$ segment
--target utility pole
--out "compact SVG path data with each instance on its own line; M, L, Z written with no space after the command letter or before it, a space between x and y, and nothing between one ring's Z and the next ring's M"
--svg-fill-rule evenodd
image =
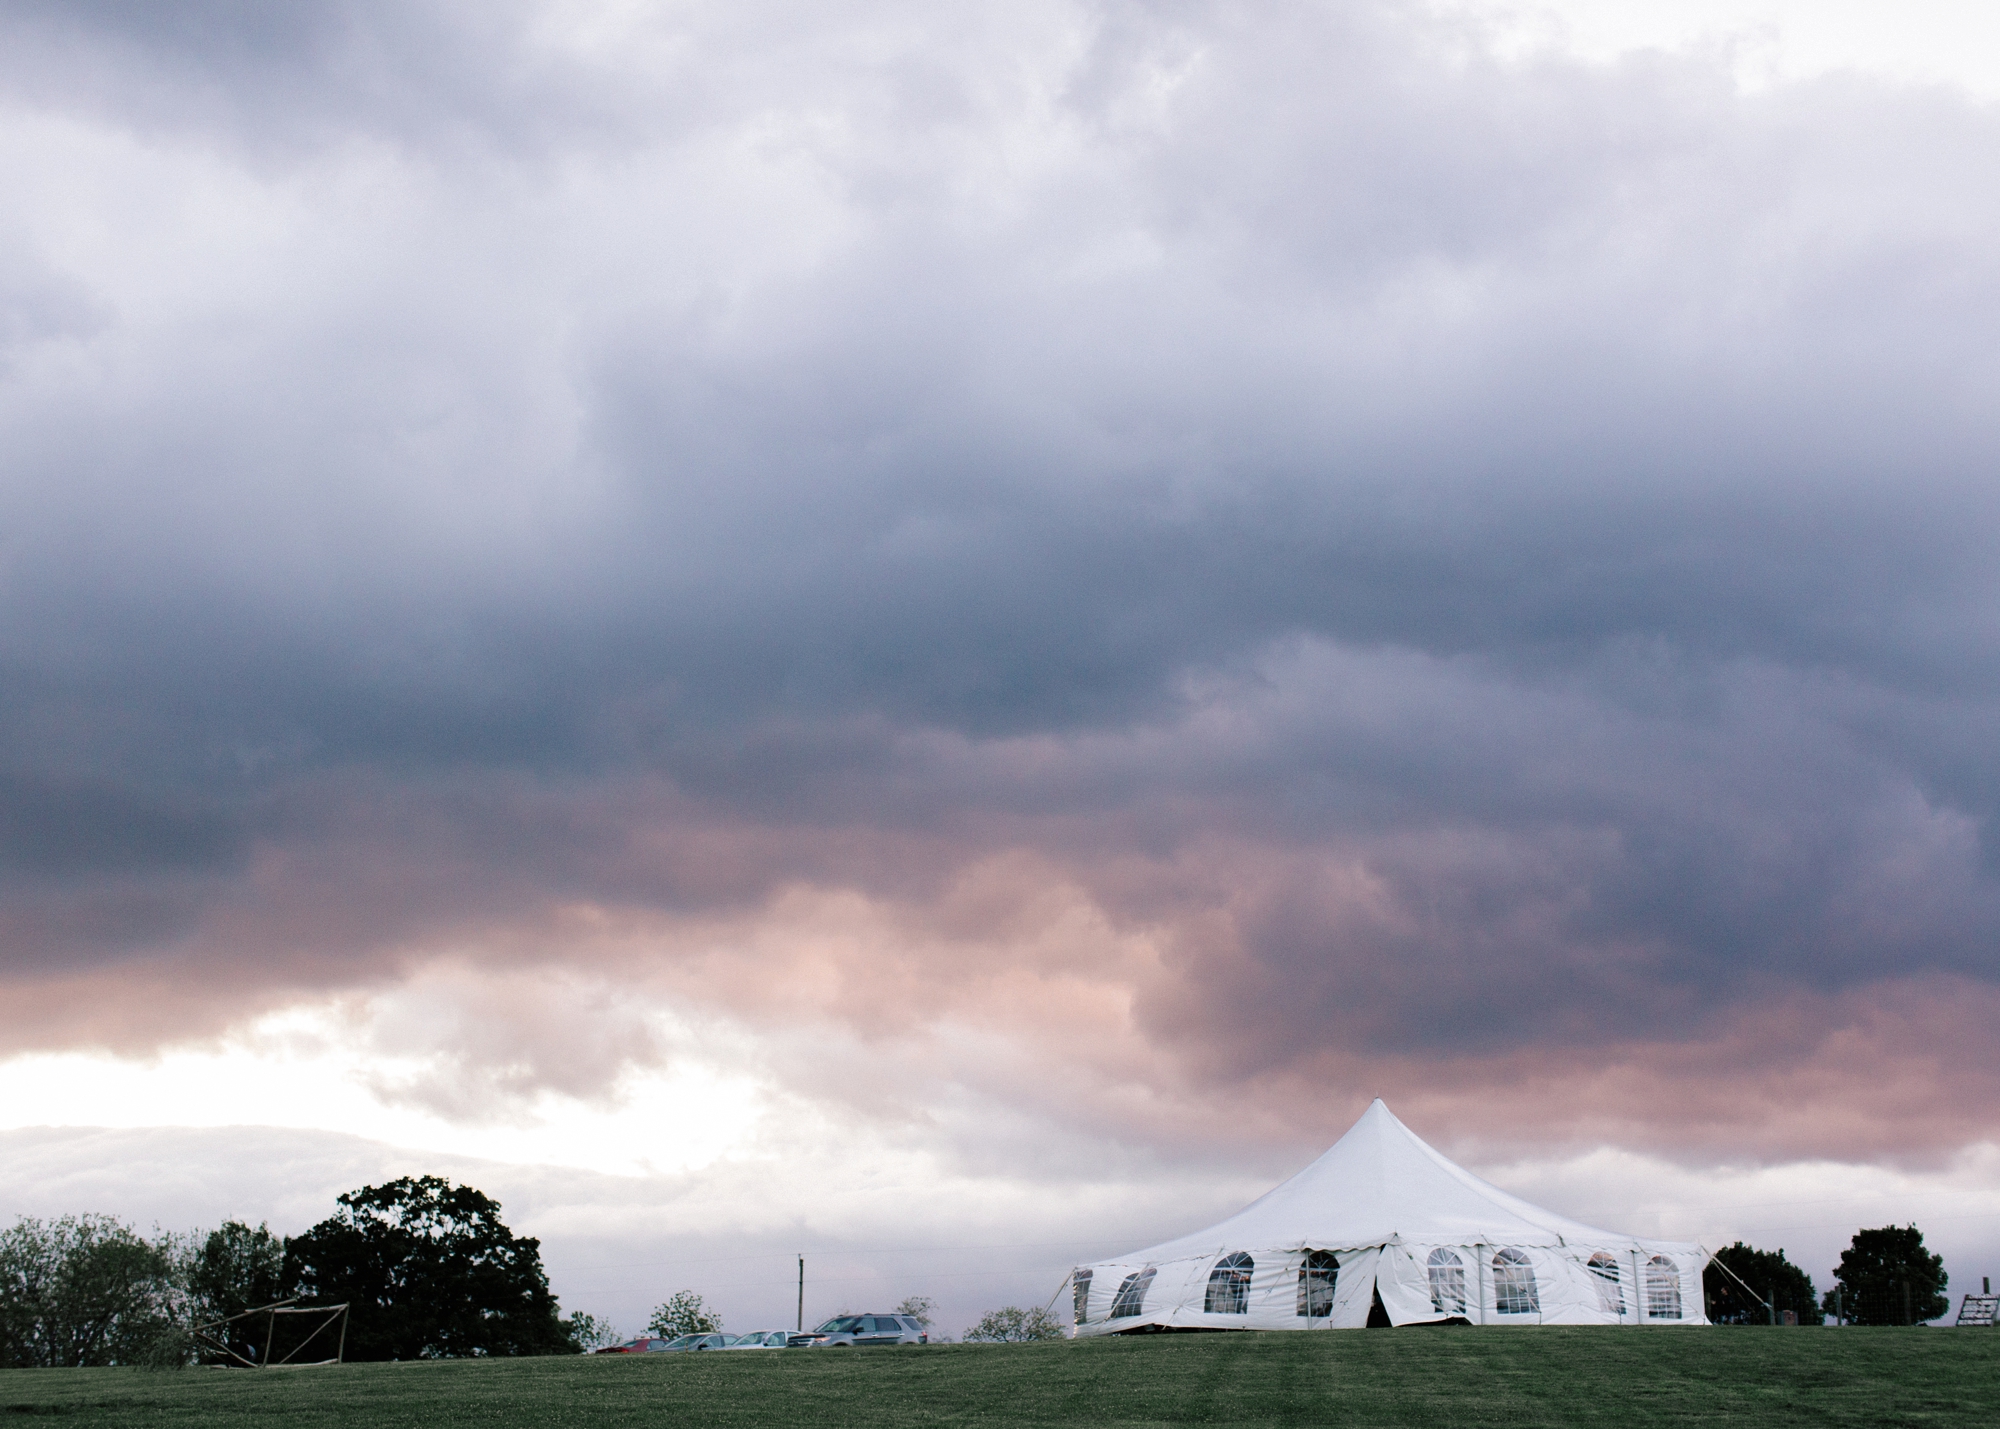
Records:
M803 1325L804 1258L802 1252L798 1257L798 1296L796 1329L802 1331Z

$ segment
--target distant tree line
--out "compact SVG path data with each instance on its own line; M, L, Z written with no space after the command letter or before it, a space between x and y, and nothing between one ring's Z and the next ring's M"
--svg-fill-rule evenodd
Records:
M1709 1318L1720 1324L1824 1324L1829 1318L1856 1325L1915 1325L1944 1315L1950 1309L1942 1257L1926 1250L1920 1229L1911 1225L1858 1230L1842 1256L1831 1287L1822 1296L1807 1273L1787 1259L1784 1251L1762 1251L1739 1241L1716 1253L1703 1275Z
M205 1357L193 1330L288 1298L321 1305L348 1303L344 1358L370 1360L570 1354L601 1343L614 1332L587 1314L564 1320L541 1263L538 1240L514 1236L500 1218L500 1204L472 1188L427 1175L366 1187L338 1197L335 1214L290 1239L233 1220L204 1234L142 1236L110 1216L78 1215L44 1221L25 1217L0 1234L0 1367L178 1365ZM257 1317L223 1324L207 1332L247 1359L262 1361L268 1345L281 1357L312 1326Z
M0 1233L0 1367L176 1365L226 1356L196 1340L197 1326L245 1360L283 1357L312 1326L231 1316L286 1300L350 1306L344 1357L371 1360L574 1354L616 1341L617 1331L589 1314L563 1318L541 1263L538 1240L514 1236L500 1217L500 1204L472 1188L424 1175L339 1195L335 1214L290 1239L233 1220L205 1233L144 1237L114 1218L97 1214L21 1220ZM1830 1316L1861 1325L1909 1325L1943 1316L1949 1309L1942 1258L1928 1251L1912 1224L1856 1231L1824 1296L1786 1255L1737 1242L1717 1253L1703 1275L1708 1315L1720 1324L1821 1323ZM1044 1311L1010 1306L990 1313L964 1334L968 1342L1014 1342L1060 1337L1063 1325ZM681 1291L654 1312L650 1332L670 1335L720 1330L722 1320L692 1291ZM898 1309L931 1323L931 1302L914 1296Z

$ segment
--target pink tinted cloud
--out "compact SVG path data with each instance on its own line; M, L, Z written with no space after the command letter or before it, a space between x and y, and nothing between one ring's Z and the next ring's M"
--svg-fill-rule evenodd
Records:
M1575 931L1617 843L1590 832L1533 840L1455 829L1311 847L1213 833L1150 851L1133 838L1130 818L958 821L949 832L763 825L720 817L663 787L563 793L525 785L450 792L436 804L364 785L323 806L312 838L266 848L188 932L137 957L65 974L18 972L9 989L11 1047L99 1046L129 1053L221 1033L259 1012L299 1002L381 997L366 1033L384 1054L432 1056L434 1073L378 1091L473 1120L540 1092L609 1097L623 1074L676 1056L645 1009L741 1032L760 1076L880 1117L926 1118L928 1099L954 1087L1079 1135L1162 1146L1307 1144L1332 1137L1369 1098L1384 1094L1460 1145L1491 1136L1561 1147L1607 1140L1695 1157L1925 1156L1992 1132L1999 996L1962 976L1890 974L1829 991L1753 974L1721 993L1675 980L1668 950L1640 939ZM571 991L552 999L538 973L560 974ZM491 829L519 831L497 854ZM829 1083L829 1057L852 1072Z

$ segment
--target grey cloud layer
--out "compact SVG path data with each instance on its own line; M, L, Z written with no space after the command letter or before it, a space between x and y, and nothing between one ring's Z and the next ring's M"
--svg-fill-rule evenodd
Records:
M10 967L22 977L258 938L310 957L324 981L397 940L585 898L669 910L746 907L794 880L923 902L966 861L1024 846L1067 868L1126 926L1166 926L1174 977L1139 1000L1146 1026L1218 1076L1255 1074L1310 1048L1581 1046L1678 1036L1755 1000L1931 976L1991 983L1996 930L1994 568L1996 119L1948 96L1829 82L1744 98L1698 62L1500 65L1446 25L1389 7L1291 7L1240 25L1198 9L1031 5L965 28L907 6L814 20L748 6L671 8L638 17L533 6L153 6L0 5L5 159L20 175L0 239L0 472L14 518L0 541L0 849Z

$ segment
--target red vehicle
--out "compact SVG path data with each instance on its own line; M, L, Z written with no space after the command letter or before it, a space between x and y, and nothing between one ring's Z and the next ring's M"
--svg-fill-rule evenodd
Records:
M664 1351L672 1341L665 1337L640 1337L619 1345L604 1347L593 1352L596 1354L632 1354Z

